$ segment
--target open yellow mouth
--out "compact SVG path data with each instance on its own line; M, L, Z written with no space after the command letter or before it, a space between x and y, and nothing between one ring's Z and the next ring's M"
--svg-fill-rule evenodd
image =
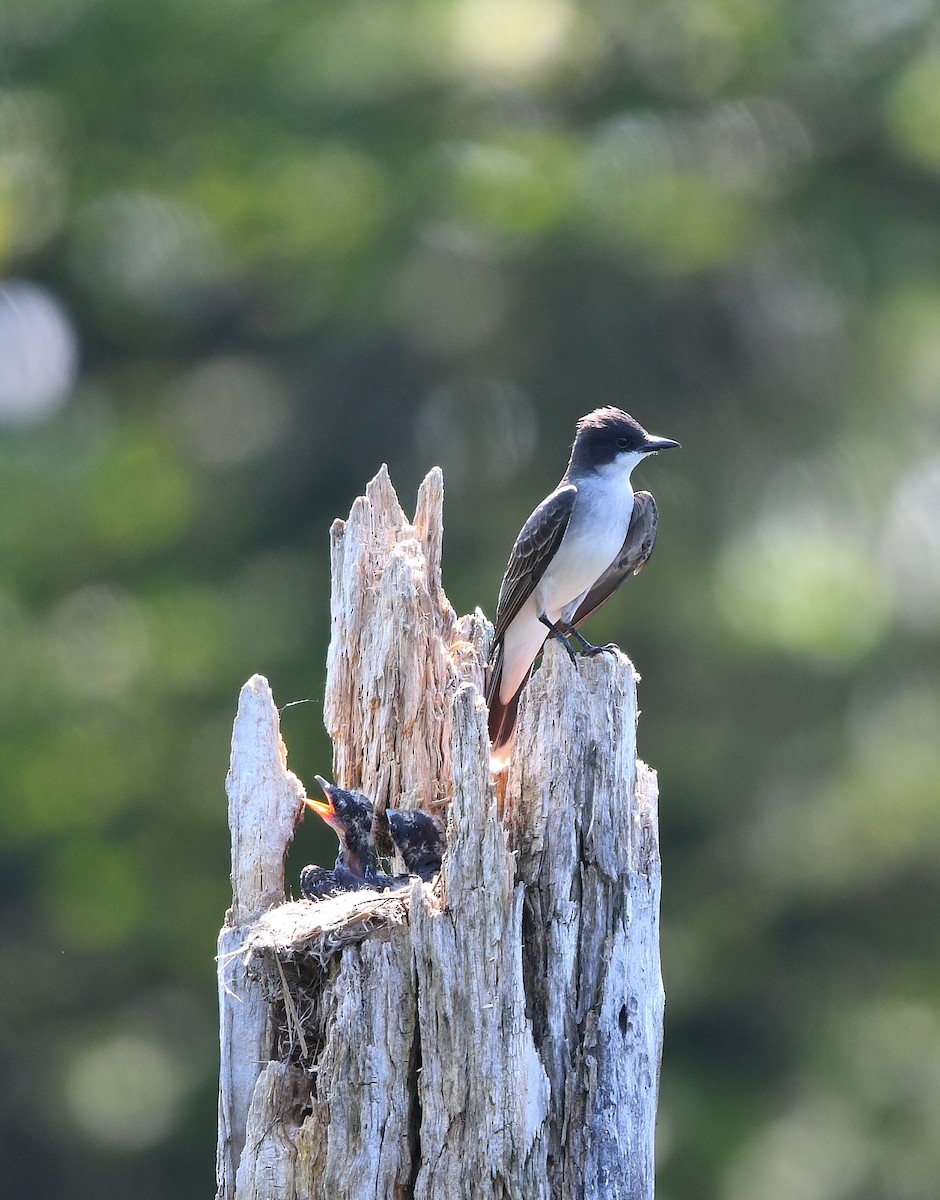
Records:
M325 821L330 824L334 824L338 819L333 799L331 785L322 777L318 775L314 777L326 797L326 800L317 800L304 796L304 803L313 810Z
M331 799L326 801L312 799L305 796L304 803L313 810L322 818L328 821L336 816L336 811Z

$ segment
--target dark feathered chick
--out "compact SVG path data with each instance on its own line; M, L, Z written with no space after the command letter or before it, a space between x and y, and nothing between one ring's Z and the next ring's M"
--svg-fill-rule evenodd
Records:
M388 808L386 812L392 838L402 857L409 874L415 874L427 881L439 872L446 843L444 828L441 822L423 809L399 811Z
M333 870L309 865L301 872L301 889L307 899L320 899L343 892L367 887L382 890L398 883L407 883L407 876L393 878L380 872L373 836L374 803L361 792L342 789L317 776L317 781L326 796L326 801L305 798L305 803L333 829L341 843ZM446 843L443 824L424 810L399 811L389 808L386 812L391 838L402 857L408 873L429 880L439 872Z
M373 806L371 800L360 792L343 789L331 784L320 776L315 776L326 797L325 801L305 798L305 803L333 829L339 841L339 848L335 868L344 868L367 886L372 886L379 875L376 854L372 836L372 824Z
M300 885L303 896L309 900L322 900L351 891L360 890L368 886L365 880L356 876L344 864L331 869L316 865L308 865L300 872Z

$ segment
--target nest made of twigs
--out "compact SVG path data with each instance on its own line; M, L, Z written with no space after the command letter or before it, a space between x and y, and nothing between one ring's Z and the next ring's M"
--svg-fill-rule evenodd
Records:
M266 1000L273 1008L277 1059L309 1070L316 1060L324 1038L320 1017L320 995L338 968L339 959L344 947L372 938L384 938L407 921L414 888L438 888L415 879L391 891L360 890L317 901L293 901L276 906L256 920L236 953L242 957L249 973L261 982Z

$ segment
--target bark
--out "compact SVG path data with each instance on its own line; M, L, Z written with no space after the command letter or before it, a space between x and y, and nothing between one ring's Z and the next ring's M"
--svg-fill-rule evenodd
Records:
M636 675L624 655L604 655L572 664L561 648L550 646L523 699L512 764L495 783L490 772L482 684L487 625L481 613L457 620L441 586L442 480L436 470L422 484L414 523L406 521L384 468L331 534L334 591L324 719L333 739L335 779L401 806L422 804L447 816L448 848L439 880L381 894L360 892L318 903L283 903L283 857L298 813L299 786L278 754L277 709L245 698L264 692L257 677L243 691L233 742L232 779L245 782L233 822L233 848L274 843L264 868L250 860L251 888L233 875L234 901L219 943L223 1050L218 1194L221 1200L385 1200L393 1197L648 1200L653 1196L653 1139L662 1034L663 1000L658 947L659 870L655 773L635 759ZM270 822L263 832L245 834L251 820ZM263 749L252 758L250 731Z

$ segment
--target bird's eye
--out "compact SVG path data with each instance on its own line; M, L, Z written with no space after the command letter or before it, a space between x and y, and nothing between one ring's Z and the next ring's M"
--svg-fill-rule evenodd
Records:
M618 437L616 443L619 449L624 450L628 448L629 444L629 440L625 437Z

